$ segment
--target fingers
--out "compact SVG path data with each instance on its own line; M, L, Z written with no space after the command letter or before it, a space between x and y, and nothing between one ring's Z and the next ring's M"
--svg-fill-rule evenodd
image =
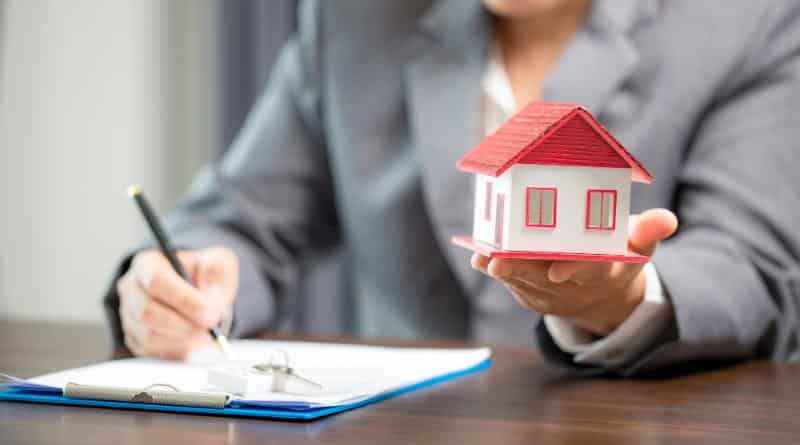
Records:
M131 269L133 276L144 291L152 298L157 300L173 309L185 318L198 326L208 328L214 325L219 318L219 314L215 314L207 299L195 288L176 273L165 258L157 251L147 251L137 255L132 264Z
M490 258L475 253L471 260L472 267L496 279L503 281L513 278L543 289L552 289L554 285L565 283L570 280L576 283L584 283L607 274L611 265L607 263L573 262L561 261L546 261L523 259Z
M510 292L521 306L539 313L570 317L590 309L605 299L606 293L601 289L594 288L594 282L601 282L609 276L614 263L552 261L541 261L537 260L489 258L475 253L471 259L472 267L501 282ZM587 285L592 286L591 290Z
M179 339L189 335L197 327L168 307L156 300L150 298L134 280L129 280L121 286L125 288L120 294L120 312L130 320L134 320L138 323L162 334L167 337Z
M630 220L629 237L629 244L632 249L638 253L648 256L652 255L656 247L658 242L670 236L677 230L678 224L677 216L672 212L666 209L650 209L638 215L632 216Z
M643 265L637 263L609 262L546 261L522 259L490 258L476 254L471 259L472 267L501 282L522 306L543 314L551 314L570 318L597 335L606 335L622 323L642 300L644 291ZM677 230L678 222L676 215L666 209L652 209L630 218L628 246L642 255L651 256L660 241L670 236Z
M641 254L648 256L652 255L659 241L671 236L677 229L678 221L676 216L671 211L664 209L650 209L639 215L632 216L630 220L629 241L631 248ZM599 262L595 263L589 262L564 262L553 262L548 271L548 278L555 283L562 283L568 281L572 281L579 284L587 284L610 277L615 263ZM618 268L620 273L627 276L633 276L641 269L641 265L630 265L624 268Z
M238 260L231 250L219 248L201 251L179 252L178 257L197 282L202 283L204 289L195 288L177 274L163 255L156 251L145 251L135 257L129 270L116 284L120 300L119 314L125 337L125 343L134 354L173 359L181 359L194 349L211 341L208 328L217 324L233 302L238 284Z
M130 320L126 318L121 318L124 331L124 342L126 346L134 355L151 357L169 360L184 360L194 350L212 341L206 332L199 331L194 333L189 337L180 341L166 337L155 331L151 331L131 329Z
M553 262L548 269L547 274L549 280L555 283L562 283L567 281L574 276L573 275L579 271L582 265L577 262L564 261L560 262Z
M486 270L491 277L502 280L511 277L521 279L533 283L539 283L543 284L547 282L547 270L551 262L546 261L522 259L492 258Z
M550 280L547 273L550 262L534 260L494 258L490 258L476 253L471 258L471 266L475 269L504 283L513 281L524 282L528 285L537 287L543 290L547 290Z
M169 337L158 331L150 328L139 321L135 320L126 312L120 311L120 318L124 334L125 344L132 353L139 356L145 356L173 360L182 360L194 350L210 341L210 336L204 330L196 329L186 336L179 338Z
M198 327L182 317L171 308L148 296L141 287L130 271L118 281L118 291L120 298L119 316L125 336L125 344L136 355L156 357L166 359L182 359L191 351L207 342L210 337L206 329Z
M197 261L197 266L196 279L198 288L202 289L212 285L216 285L228 290L235 289L238 283L238 259L232 251L226 248L217 247L202 250L196 255Z
M480 254L474 253L471 258L470 262L473 269L477 270L484 273L488 273L487 268L490 261L490 258Z
M650 209L639 215L632 216L630 220L629 241L631 248L642 255L650 256L654 252L658 242L672 235L677 229L678 221L676 216L671 211L664 209ZM548 271L548 277L552 283L560 283L571 281L580 284L590 283L608 277L613 267L613 263L599 262L581 262L559 261L552 264ZM638 272L641 266L633 265L629 267L631 273Z
M593 296L578 291L575 285L562 286L558 291L549 291L532 286L526 282L512 278L502 282L518 303L524 307L542 314L549 314L567 317L571 317L588 309L597 302Z
M210 304L214 305L220 315L233 303L238 286L238 258L231 250L224 248L211 248L199 252L196 273L196 283L198 288L206 297Z
M515 279L510 279L503 284L511 293L514 298L521 306L539 313L549 313L552 309L551 299L545 298L535 289L531 288L528 284Z
M549 280L553 283L562 283L571 282L580 285L587 285L601 281L609 277L614 264L610 262L588 262L566 261L555 261L550 266L547 273Z

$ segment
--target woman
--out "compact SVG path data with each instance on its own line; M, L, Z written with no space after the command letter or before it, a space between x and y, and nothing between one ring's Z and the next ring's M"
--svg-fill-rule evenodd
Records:
M797 329L792 308L800 290L800 237L792 227L800 214L796 185L798 128L792 114L800 100L800 8L794 2L704 2L617 0L553 0L421 1L306 3L300 8L300 30L284 49L266 91L224 161L197 179L190 195L171 217L171 232L185 249L181 257L196 277L197 290L177 278L161 255L145 249L121 267L123 274L108 297L109 316L118 337L136 354L180 358L208 340L207 327L232 318L234 336L283 327L301 301L307 313L325 304L324 296L341 284L329 276L311 296L298 301L297 286L306 287L311 276L302 265L343 248L353 333L372 336L469 338L489 342L525 342L533 325L545 356L570 366L629 374L688 360L764 356L785 359L796 353ZM468 255L447 243L451 235L470 232L472 179L452 168L456 160L497 124L532 100L580 103L594 113L656 176L655 185L632 189L632 211L643 212L632 224L630 247L653 258L648 266L497 260Z

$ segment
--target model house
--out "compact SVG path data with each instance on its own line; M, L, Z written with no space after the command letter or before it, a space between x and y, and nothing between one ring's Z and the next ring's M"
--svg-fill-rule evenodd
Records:
M458 168L476 175L473 237L454 237L454 243L492 257L644 262L648 259L629 251L627 241L631 181L650 183L653 177L589 112L577 105L537 102L527 106L466 154L457 164Z

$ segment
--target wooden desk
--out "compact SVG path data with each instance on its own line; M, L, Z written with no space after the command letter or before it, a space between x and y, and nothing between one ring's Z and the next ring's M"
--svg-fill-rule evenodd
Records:
M800 443L800 367L754 363L668 379L632 380L575 378L548 367L529 348L494 348L494 365L491 370L309 423L300 423L169 414L0 402L0 444L138 444L185 443L194 445L232 443L275 444L317 443L370 444L456 443L462 445L477 443L510 444L588 443L605 444L679 443L718 444L747 443ZM54 370L86 364L106 358L108 351L102 328L44 324L20 324L0 321L0 370L26 377Z

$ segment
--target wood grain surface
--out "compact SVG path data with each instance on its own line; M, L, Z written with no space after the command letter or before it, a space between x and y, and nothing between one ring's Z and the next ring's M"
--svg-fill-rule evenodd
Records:
M0 402L0 444L226 444L380 444L452 443L463 445L482 443L513 444L629 444L671 443L724 444L749 443L800 443L800 366L756 362L664 377L630 380L607 378L579 378L545 364L531 348L494 347L492 369L372 405L311 422L287 422L46 405ZM111 355L103 328L98 327L0 321L0 371L25 377L103 360ZM434 346L458 346L453 343L376 342L380 344Z

